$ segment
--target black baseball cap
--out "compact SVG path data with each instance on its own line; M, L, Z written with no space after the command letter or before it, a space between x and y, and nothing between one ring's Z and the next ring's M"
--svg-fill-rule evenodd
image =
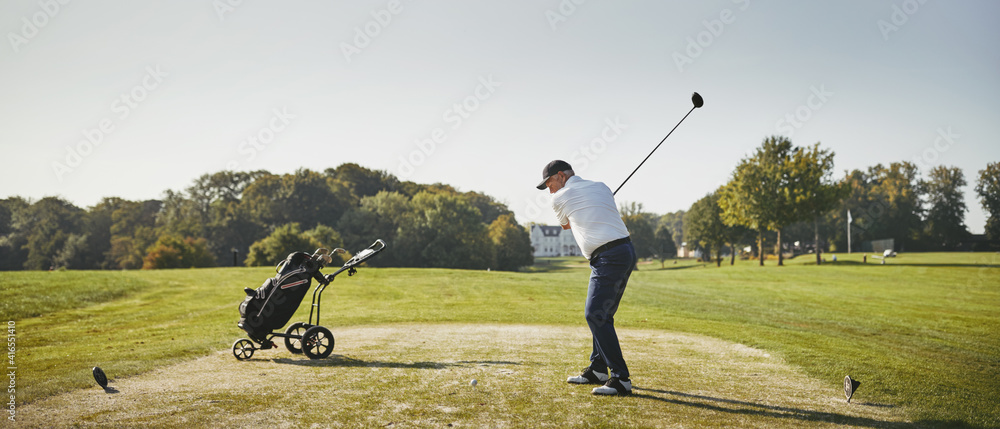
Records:
M543 178L541 182L536 188L540 190L546 189L546 182L550 177L555 175L561 171L572 170L572 168L567 162L560 160L554 160L547 164L543 170L542 174Z

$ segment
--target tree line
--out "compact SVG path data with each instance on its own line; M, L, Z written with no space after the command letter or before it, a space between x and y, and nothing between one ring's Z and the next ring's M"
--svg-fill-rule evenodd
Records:
M368 263L374 266L424 267L511 270L534 263L528 230L518 224L508 206L479 192L460 192L447 184L420 184L400 180L391 174L348 163L320 172L302 169L290 174L273 174L266 171L241 172L225 171L203 175L184 191L167 190L159 200L133 201L109 196L85 210L57 197L47 197L33 202L17 196L0 200L0 270L178 268L241 265L273 265L290 252L339 247L352 251L363 249L380 237L393 248Z
M768 243L772 243L780 266L789 242L809 243L819 264L822 250L846 252L848 244L847 225L851 215L851 243L855 251L863 241L893 238L897 249L903 251L944 251L964 249L983 250L1000 247L1000 163L995 162L980 171L975 189L989 215L986 226L986 241L969 246L971 235L964 221L966 206L961 188L967 185L963 172L958 167L936 166L922 179L917 165L905 161L850 171L840 180L833 180L833 152L817 144L797 148L785 137L769 137L749 156L740 161L727 183L693 204L683 217L684 238L690 246L712 255L718 265L727 249L734 259L741 247L748 244L763 266Z

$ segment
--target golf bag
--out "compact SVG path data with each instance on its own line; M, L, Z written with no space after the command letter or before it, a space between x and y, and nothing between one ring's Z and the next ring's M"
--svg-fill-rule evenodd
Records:
M276 267L277 275L268 279L256 290L246 288L247 297L239 306L240 317L238 326L248 333L251 338L262 343L266 340L268 334L284 326L294 314L311 285L311 279L315 278L321 284L328 284L327 280L319 271L325 264L330 262L330 257L325 254L310 255L304 252L293 252Z

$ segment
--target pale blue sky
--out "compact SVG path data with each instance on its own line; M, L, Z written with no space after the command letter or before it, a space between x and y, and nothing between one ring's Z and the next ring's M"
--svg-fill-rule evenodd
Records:
M846 170L905 160L918 162L924 172L937 165L960 166L966 177L967 224L973 232L982 232L985 216L972 189L979 170L1000 159L1000 27L994 25L1000 3L991 1L741 1L639 2L588 0L500 1L180 1L162 2L11 0L0 4L0 150L6 162L0 173L0 197L59 195L84 208L109 195L141 200L161 197L165 189L184 189L199 175L228 168L290 172L302 167L320 171L350 161L421 183L441 182L490 194L509 204L520 221L555 222L541 191L535 190L543 164L558 157L572 162L582 176L616 187L690 108L690 92L699 91L706 100L617 195L619 201L637 201L657 214L682 209L725 182L738 161L770 134L788 134L796 145L820 144L836 152L837 178ZM101 145L82 143L85 129ZM267 143L248 141L251 134Z

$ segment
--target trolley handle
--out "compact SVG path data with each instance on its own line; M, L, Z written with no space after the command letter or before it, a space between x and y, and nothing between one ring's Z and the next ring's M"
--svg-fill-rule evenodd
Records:
M372 245L365 249L361 251L356 255L349 260L346 265L357 265L365 261L383 250L386 246L383 240L377 239Z
M326 277L328 281L332 281L335 276L344 271L349 271L349 274L353 274L356 266L362 263L384 250L387 244L381 239L377 239L374 243L367 248L360 251L344 264L342 267L332 274L328 274Z

